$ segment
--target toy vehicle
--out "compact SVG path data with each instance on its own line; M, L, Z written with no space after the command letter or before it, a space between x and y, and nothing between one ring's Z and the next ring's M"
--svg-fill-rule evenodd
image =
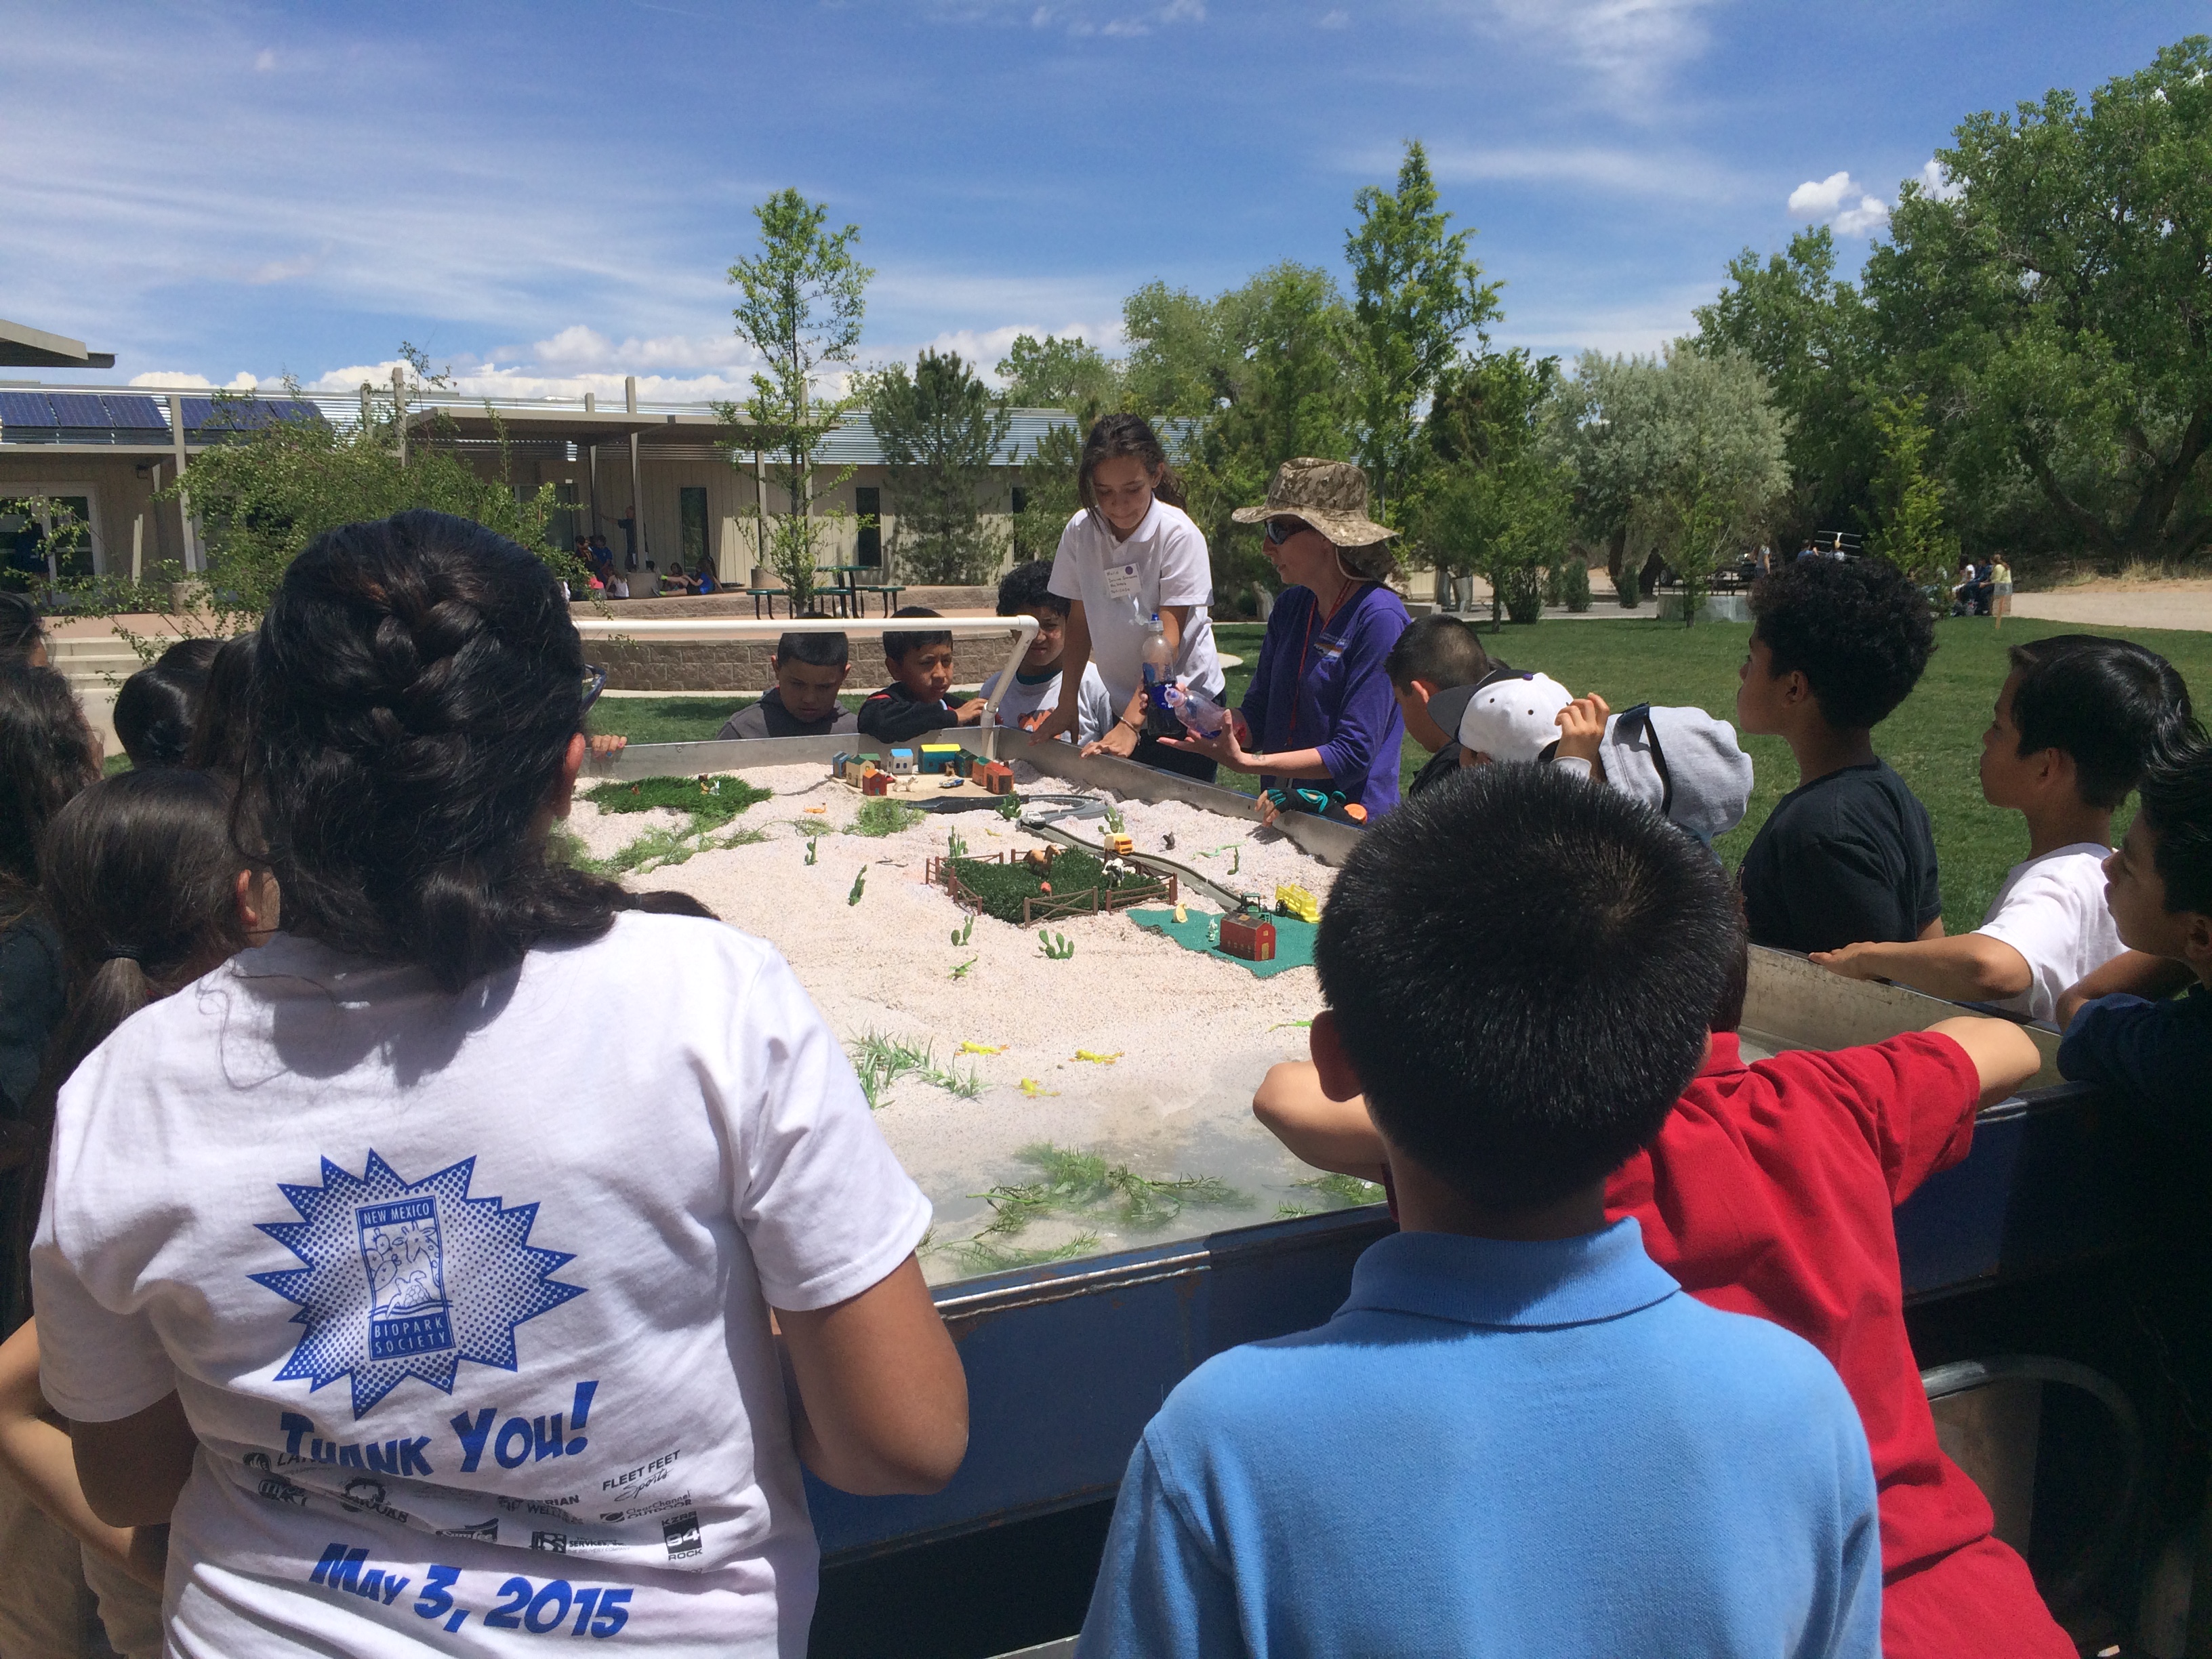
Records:
M1110 833L1103 836L1102 845L1108 854L1116 857L1126 857L1132 854L1133 850L1133 838L1126 833Z
M1275 891L1275 904L1279 914L1297 918L1311 924L1317 924L1320 919L1320 904L1315 895L1302 886L1292 884L1278 884Z
M1225 954L1255 962L1273 961L1276 953L1276 932L1273 923L1261 915L1248 911L1224 917L1219 927L1219 948Z

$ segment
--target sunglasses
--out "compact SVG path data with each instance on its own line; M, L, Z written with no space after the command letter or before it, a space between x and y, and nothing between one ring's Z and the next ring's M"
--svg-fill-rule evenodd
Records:
M589 710L605 689L607 678L607 672L605 668L586 663L585 666L585 675L581 683L582 698L578 717Z
M1266 520L1264 527L1266 539L1269 544L1279 546L1286 543L1291 538L1310 527L1303 521L1296 519L1277 518Z

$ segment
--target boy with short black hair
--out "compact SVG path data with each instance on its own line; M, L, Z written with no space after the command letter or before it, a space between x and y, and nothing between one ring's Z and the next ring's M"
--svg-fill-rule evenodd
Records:
M978 723L984 704L982 698L970 699L956 707L945 700L951 684L954 656L951 635L946 630L887 631L882 638L886 665L892 682L862 702L857 722L859 732L883 743L906 743L933 730ZM925 607L908 606L894 613L897 618L939 617L939 612Z
M2021 812L2029 834L2029 857L2013 867L1977 931L1909 943L1862 943L1812 954L1813 962L1850 978L1885 978L1954 1000L1987 1002L2049 1024L2064 992L2124 951L2104 896L2112 817L2151 760L2172 741L2191 713L2186 687L2165 658L2130 641L2068 634L2014 647L2011 666L1984 738L1979 775L1985 801Z
M1407 796L1424 791L1458 770L1460 747L1455 730L1446 730L1430 714L1429 703L1438 692L1480 684L1498 672L1510 672L1503 662L1490 656L1474 630L1456 617L1439 612L1417 618L1405 629L1384 659L1384 666L1407 732L1431 755L1410 784Z
M791 631L781 635L770 665L775 684L757 702L733 714L717 732L718 739L761 738L822 735L857 731L857 717L842 708L838 699L849 670L849 643L843 632Z
M1753 586L1753 634L1741 675L1735 715L1742 732L1783 737L1796 761L1801 781L1778 803L1746 854L1741 874L1752 942L1799 952L1832 950L1862 941L1898 942L1941 936L1942 907L1936 853L1927 810L1897 773L1875 753L1870 732L1911 694L1935 648L1933 617L1927 599L1903 573L1879 560L1832 561L1801 556Z
M1370 828L1338 878L1322 921L1316 957L1328 1007L1313 1022L1312 1049L1329 1095L1367 1094L1392 1167L1401 1228L1360 1258L1347 1304L1322 1328L1218 1354L1176 1387L1132 1455L1081 1644L1083 1653L1439 1652L1876 1655L1880 1558L1872 1467L1856 1412L1826 1360L1778 1326L1701 1306L1649 1260L1634 1222L1605 1223L1605 1177L1653 1137L1698 1066L1732 953L1732 901L1718 864L1644 806L1548 767L1481 767L1403 805ZM1695 1515L1652 1549L1652 1516Z
M2104 864L2108 904L2120 942L2134 950L2182 965L2197 981L2178 1000L2154 1001L2129 994L2106 996L2087 1004L2069 1024L2058 1051L2058 1068L2069 1079L2121 1085L2200 1148L2212 1142L2212 1112L2207 1112L2207 1078L2212 1078L2212 744L2193 735L2148 765L2141 781L2138 813L2118 848Z
M1016 566L999 583L996 611L1001 617L1029 616L1037 621L1037 630L1011 684L1002 687L996 707L996 724L1031 731L1056 709L1060 699L1062 658L1071 601L1050 591L1051 561L1032 560ZM1115 721L1110 697L1095 664L1086 660L1079 690L1078 720L1073 739L1081 745L1098 740ZM988 702L1001 675L994 673L981 687Z

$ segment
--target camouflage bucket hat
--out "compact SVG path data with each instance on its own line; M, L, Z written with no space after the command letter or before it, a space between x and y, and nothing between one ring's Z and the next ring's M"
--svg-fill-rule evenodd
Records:
M1300 458L1284 462L1273 476L1263 506L1236 509L1231 516L1236 522L1250 525L1277 518L1296 518L1314 527L1337 546L1346 566L1369 580L1379 580L1395 568L1395 557L1386 543L1399 533L1367 518L1368 485L1364 473L1357 465L1315 458Z

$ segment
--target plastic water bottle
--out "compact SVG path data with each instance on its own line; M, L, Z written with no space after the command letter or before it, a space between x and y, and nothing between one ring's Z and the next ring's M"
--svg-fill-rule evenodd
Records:
M1229 720L1229 710L1206 696L1182 685L1170 684L1163 694L1168 708L1190 732L1198 737L1210 739L1218 735Z
M1159 614L1153 612L1141 653L1144 683L1149 701L1164 711L1169 708L1164 692L1172 686L1174 654L1168 643Z

